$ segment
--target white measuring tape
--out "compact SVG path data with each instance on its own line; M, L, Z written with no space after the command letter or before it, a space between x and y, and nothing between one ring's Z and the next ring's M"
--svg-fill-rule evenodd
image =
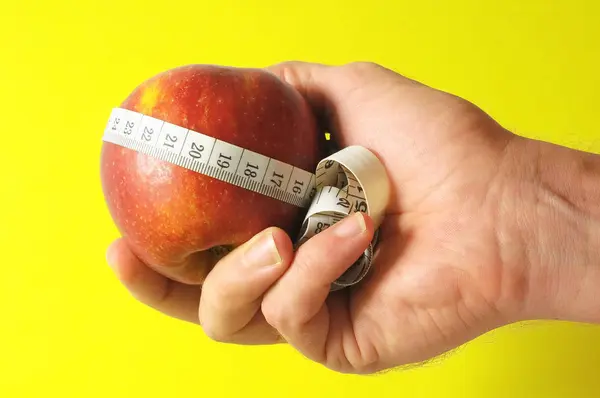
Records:
M314 236L351 214L360 211L366 213L372 218L376 231L374 238L366 251L340 278L333 283L332 291L358 283L369 271L380 225L383 220L390 190L388 177L385 169L377 157L364 147L358 146L347 147L320 161L313 173L197 132L136 112L121 108L114 108L104 131L103 140L156 158L216 179L304 208L308 208L296 245L298 247Z

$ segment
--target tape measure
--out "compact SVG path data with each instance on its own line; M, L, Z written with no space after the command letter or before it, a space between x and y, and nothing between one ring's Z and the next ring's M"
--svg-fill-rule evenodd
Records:
M376 230L374 238L365 252L342 276L332 284L331 289L336 290L353 285L361 281L370 269L374 251L378 238L378 230L384 217L390 190L389 181L385 168L373 153L361 146L349 146L320 161L314 173L195 131L136 112L121 108L113 108L103 135L103 140L153 157L204 175L307 209L295 247L297 248L311 238L354 212L364 212L372 218Z

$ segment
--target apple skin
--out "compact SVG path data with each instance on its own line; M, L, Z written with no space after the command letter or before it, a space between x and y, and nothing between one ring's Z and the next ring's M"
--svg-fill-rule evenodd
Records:
M299 229L305 209L230 184L108 142L103 142L101 154L101 183L107 206L115 224L135 255L156 271L172 279L188 284L201 284L210 270L225 253L245 242L264 229L273 226L282 228L292 237ZM324 154L324 135L319 132L315 119L306 101L298 91L266 70L208 65L187 65L164 72L149 79L137 87L119 106L193 130L312 172Z

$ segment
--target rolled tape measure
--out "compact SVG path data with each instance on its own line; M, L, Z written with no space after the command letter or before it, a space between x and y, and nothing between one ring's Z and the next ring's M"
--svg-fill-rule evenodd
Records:
M104 132L103 140L153 157L219 180L307 209L295 247L299 247L312 237L328 228L354 212L364 212L372 218L376 231L373 239L366 251L345 273L332 284L331 289L336 290L356 284L362 280L371 267L379 229L384 217L390 190L389 180L385 168L373 153L361 146L349 146L320 161L314 173L300 169L277 160L189 129L123 108L113 108Z

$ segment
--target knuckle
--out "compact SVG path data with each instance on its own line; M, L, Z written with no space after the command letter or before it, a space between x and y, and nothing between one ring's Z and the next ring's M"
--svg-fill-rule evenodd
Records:
M265 297L261 305L261 310L266 321L273 327L277 328L279 321L280 316L279 311L273 301Z
M215 316L217 316L214 309L211 304L206 301L204 295L202 296L198 312L198 318L199 324L206 336L210 339L217 342L226 343L231 342L231 337L230 333L226 333L223 329L218 327L218 322L215 322Z
M328 368L336 372L345 374L368 375L378 372L381 368L381 363L379 359L375 361L360 357L354 358L349 358L344 355L337 355L333 357L331 356L324 358L323 364Z
M234 290L229 288L226 284L211 284L209 289L203 290L204 300L210 303L211 306L217 310L219 310L224 303L229 303L237 301L236 294Z
M286 306L282 304L281 300L273 300L265 299L262 304L261 307L262 312L265 319L271 326L277 330L285 330L287 325L289 324L289 312L285 310Z
M319 269L322 263L323 254L322 250L318 247L310 246L307 243L303 250L299 251L294 261L294 266L298 273L304 275L308 275L316 273Z
M221 329L217 327L208 320L202 310L199 315L199 322L200 326L207 337L212 340L217 342L224 343L232 343L232 336L230 333L226 333Z
M224 333L222 332L217 329L209 327L208 328L204 327L203 327L204 332L207 337L212 340L219 343L232 343L232 337L230 334Z
M239 287L235 280L233 281L228 280L229 274L219 273L213 275L209 275L202 287L202 301L208 304L212 307L218 310L226 303L233 303L239 301L239 293L237 287Z
M284 61L286 62L279 63L269 68L271 72L272 72L282 80L285 82L294 86L298 85L303 79L302 78L301 72L304 68L299 67L305 63L299 61Z
M142 292L132 288L128 289L131 296L136 300L152 308L156 309L160 309L168 305L172 299L175 291L176 283L168 278L160 287L151 294L142 290Z
M445 102L447 103L445 111L439 114L440 122L449 124L455 131L489 131L491 126L496 124L494 120L477 106L469 101L457 96L452 96L450 100Z
M339 67L340 79L345 82L345 84L351 87L355 87L356 85L371 84L374 82L380 82L388 81L392 77L397 78L402 76L388 69L377 63L368 61L357 61L345 64Z
M358 74L366 74L378 71L385 69L379 64L374 62L368 61L354 61L343 66L349 73Z

